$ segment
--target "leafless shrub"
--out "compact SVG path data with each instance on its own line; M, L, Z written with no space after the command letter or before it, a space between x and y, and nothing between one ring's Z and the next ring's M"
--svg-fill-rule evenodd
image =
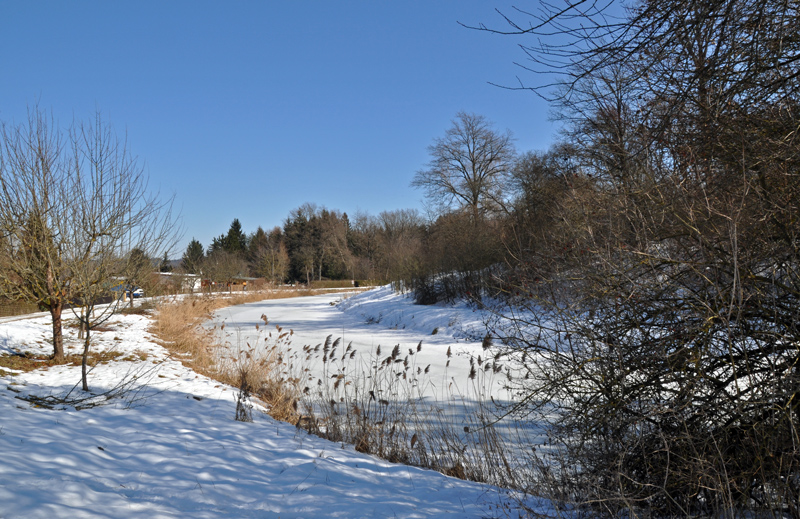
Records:
M510 33L542 35L558 32L560 40L526 48L534 66L564 72L562 88L550 91L566 123L566 147L537 167L526 188L532 198L557 188L559 195L550 212L529 213L546 224L513 241L511 266L499 285L516 307L509 327L498 335L516 350L516 362L527 375L517 382L520 398L517 410L534 414L561 444L550 463L563 499L605 516L800 516L800 416L798 410L800 351L800 243L797 224L800 162L797 152L798 94L796 50L779 43L798 34L796 10L784 2L739 0L638 2L612 24L601 4L580 1L560 7L545 3L528 24L511 23Z

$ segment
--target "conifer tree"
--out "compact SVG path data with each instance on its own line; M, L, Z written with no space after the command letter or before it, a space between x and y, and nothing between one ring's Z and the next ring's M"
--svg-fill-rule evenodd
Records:
M203 246L199 241L193 238L187 247L187 248L183 255L181 266L187 273L198 274L202 262L205 257Z

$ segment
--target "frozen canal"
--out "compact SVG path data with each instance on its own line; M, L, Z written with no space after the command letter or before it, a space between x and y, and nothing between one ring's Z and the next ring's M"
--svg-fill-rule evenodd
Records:
M343 300L341 294L334 294L264 301L226 308L215 313L214 323L225 341L235 350L249 344L272 345L273 341L264 341L268 332L275 334L276 326L292 331L291 344L283 348L287 358L294 358L295 368L301 367L319 379L343 370L350 376L364 376L378 363L385 362L395 348L399 346L395 371L404 370L415 375L421 395L436 400L481 397L490 386L495 398L502 395L501 374L484 368L492 352L484 350L481 340L474 340L484 332L480 315L465 307L413 305L410 299L396 295L386 288L381 288ZM336 350L326 355L323 348L316 349L317 345L324 344L328 336L342 339ZM468 377L474 364L477 374L472 378ZM264 326L263 315L269 324Z
M435 460L444 460L444 468L459 465L474 468L476 476L501 486L514 485L526 480L530 464L527 457L533 443L540 449L545 437L535 423L505 418L496 424L494 420L505 412L494 403L511 404L512 399L506 387L509 367L500 347L484 343L486 315L466 304L420 306L384 287L342 300L341 294L267 301L226 308L216 315L217 330L233 351L258 344L272 347L275 338L264 341L270 331L275 335L276 325L293 332L290 345L279 344L284 362L293 366L284 373L286 378L301 380L307 395L302 402L327 424L334 420L358 426L360 417L369 415L373 421L368 429L376 443L402 429L397 447L414 446L418 433ZM432 459L423 453L407 462L418 463ZM262 315L270 324L265 327Z

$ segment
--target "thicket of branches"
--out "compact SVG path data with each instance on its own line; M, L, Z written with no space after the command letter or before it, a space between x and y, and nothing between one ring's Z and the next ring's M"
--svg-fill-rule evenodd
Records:
M545 43L527 48L531 69L563 71L561 87L551 93L566 123L563 144L546 153L529 155L516 173L521 191L508 226L511 261L497 285L517 307L527 307L527 319L512 315L512 327L497 331L513 349L527 377L518 387L522 403L516 409L549 424L553 443L561 447L545 475L562 490L561 498L609 515L687 516L691 515L744 516L754 512L799 517L800 484L800 267L798 107L800 26L796 5L768 0L637 2L614 23L591 2L576 2L559 11L545 5L539 13L517 13L508 19L512 33L541 37ZM549 46L548 34L558 34L559 42Z

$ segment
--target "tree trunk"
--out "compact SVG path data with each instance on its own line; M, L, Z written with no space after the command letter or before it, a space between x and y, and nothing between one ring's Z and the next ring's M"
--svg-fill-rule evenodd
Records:
M90 346L90 328L86 325L86 333L84 341L84 345L82 357L82 362L81 366L82 370L82 390L88 392L89 390L87 378L87 359Z
M86 325L82 317L81 319L80 317L79 322L78 339L84 339L86 334ZM83 315L83 309L81 309L81 315Z
M46 275L46 286L49 303L49 308L52 320L53 340L53 360L59 363L63 363L65 359L63 343L62 322L62 317L63 303L62 292L58 289L54 279L52 266L48 264Z
M91 313L93 309L91 306L85 308L85 313L82 312L80 319L81 321L81 326L85 328L84 348L83 348L81 368L82 376L81 380L82 382L82 390L88 392L89 390L87 378L87 364L88 354L90 347L91 326L89 325Z
M51 304L49 309L52 320L53 344L53 360L59 363L63 363L65 359L63 343L62 324L62 317L63 303L59 301L57 304Z

